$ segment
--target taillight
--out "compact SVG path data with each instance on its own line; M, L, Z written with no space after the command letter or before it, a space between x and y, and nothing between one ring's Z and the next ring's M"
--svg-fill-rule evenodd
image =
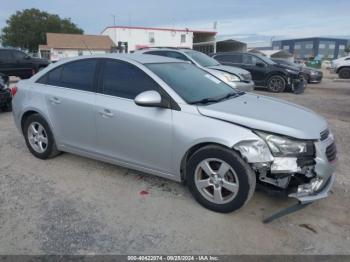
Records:
M17 87L15 86L11 88L10 91L12 96L16 96L15 95L17 92Z

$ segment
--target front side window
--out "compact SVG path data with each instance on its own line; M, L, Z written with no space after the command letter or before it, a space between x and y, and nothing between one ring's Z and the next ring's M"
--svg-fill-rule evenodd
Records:
M165 82L181 97L188 103L195 103L204 99L211 99L223 97L237 92L228 85L201 69L191 64L185 63L157 63L145 65Z
M102 75L102 90L103 94L125 98L129 99L133 99L139 94L145 91L151 90L155 90L160 92L160 88L157 83L153 80L144 72L135 66L129 63L111 60L107 60L105 63L104 68Z
M262 62L263 64L263 61L258 58L254 56L248 55L245 56L246 59L245 64L252 65L256 65L257 62Z

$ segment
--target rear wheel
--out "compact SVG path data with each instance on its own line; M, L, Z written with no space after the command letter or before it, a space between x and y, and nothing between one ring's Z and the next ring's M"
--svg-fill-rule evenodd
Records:
M231 212L238 209L248 202L252 195L255 189L256 179L255 174L248 164L236 153L232 150L216 146L207 146L198 150L190 159L187 165L187 172L188 186L193 196L200 204L209 209L217 212L226 213Z
M267 82L267 87L269 91L277 93L279 92L283 92L285 90L286 86L286 81L283 76L277 75L272 75Z
M350 68L342 68L339 72L338 74L340 78L345 79L350 79Z
M45 159L53 157L59 154L56 145L54 138L49 126L43 117L38 114L33 114L28 117L25 121L23 129L23 133L25 138L26 144L31 153L35 156L41 159Z

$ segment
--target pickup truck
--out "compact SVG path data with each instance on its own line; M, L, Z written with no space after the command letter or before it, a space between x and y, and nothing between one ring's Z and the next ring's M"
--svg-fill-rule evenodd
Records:
M350 79L350 56L346 56L346 57L339 58L332 61L332 65L331 68L332 72L337 73L339 77L339 78L346 79Z
M0 73L1 73L7 76L16 76L25 79L29 78L36 73L49 64L49 60L38 58L34 58L23 52L19 50L6 48L0 48Z

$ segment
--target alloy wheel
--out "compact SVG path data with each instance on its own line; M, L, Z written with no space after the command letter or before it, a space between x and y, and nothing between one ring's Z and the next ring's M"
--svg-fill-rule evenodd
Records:
M269 89L274 92L279 92L284 89L285 82L284 82L283 78L278 76L276 76L272 77L269 81Z
M229 164L222 160L214 158L209 158L211 159L206 159L199 163L195 171L195 184L198 190L204 198L205 197L208 201L218 204L224 204L229 202L233 200L236 196L238 192L239 188L239 183L238 178L234 170Z
M40 123L36 122L32 122L29 126L27 131L28 139L30 145L34 151L38 153L42 153L45 152L48 146L48 137L45 129Z

